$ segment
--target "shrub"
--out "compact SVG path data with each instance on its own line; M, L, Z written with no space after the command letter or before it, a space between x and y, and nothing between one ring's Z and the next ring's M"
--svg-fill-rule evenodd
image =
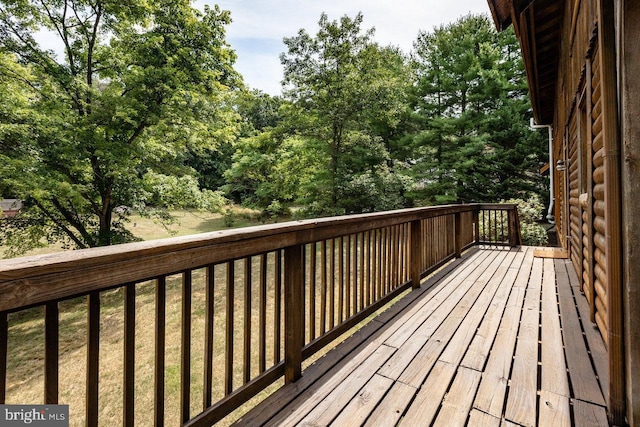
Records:
M533 246L545 246L548 242L548 237L545 228L538 223L541 219L544 210L544 206L539 196L535 194L531 194L528 199L511 199L504 202L517 205L520 221L520 226L523 244Z

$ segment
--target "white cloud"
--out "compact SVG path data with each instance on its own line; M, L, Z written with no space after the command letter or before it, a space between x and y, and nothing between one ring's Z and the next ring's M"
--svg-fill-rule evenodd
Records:
M311 34L315 34L319 18L322 12L326 12L331 20L336 19L344 15L355 16L360 10L364 16L363 29L376 28L375 39L380 44L398 46L407 53L411 50L412 44L420 30L430 31L436 26L454 21L459 17L468 13L489 13L486 0L400 0L393 2L386 0L219 0L215 2L223 9L231 11L233 22L228 29L226 37L239 56L236 68L244 77L248 85L272 94L278 94L280 90L279 82L283 77L278 55L286 49L282 43L282 38L294 36L300 28L304 28ZM212 5L213 1L205 0L204 2Z

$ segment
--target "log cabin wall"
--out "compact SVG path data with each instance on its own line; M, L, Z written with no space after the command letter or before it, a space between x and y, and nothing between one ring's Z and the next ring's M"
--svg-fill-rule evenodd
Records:
M610 424L625 425L625 403L635 391L628 389L625 396L625 377L630 378L630 362L638 358L631 345L623 343L623 300L627 305L627 329L637 317L629 306L629 297L636 295L628 280L623 294L623 259L631 259L628 233L624 234L622 224L622 190L621 175L626 171L621 159L620 118L624 116L625 103L619 112L618 99L624 88L619 87L618 69L627 59L620 45L623 30L630 27L619 12L623 9L638 26L638 0L489 0L489 5L498 29L502 30L512 24L521 44L535 120L539 124L552 125L554 142L552 164L555 181L555 213L560 244L568 250L590 308L590 319L602 335L607 345L610 377L607 403ZM637 50L637 34L630 34L627 38L634 45L627 48ZM627 187L638 176L626 176ZM637 92L627 96L626 100L637 99ZM624 271L627 279L634 274ZM632 216L639 212L629 208ZM639 122L637 113L632 121ZM628 340L634 338L626 331ZM632 78L637 80L637 71ZM625 350L627 363L625 372Z
M640 110L640 52L637 45L640 38L640 3L636 0L617 1L620 6L618 27L621 41L619 64L621 75L621 84L622 160L622 174L623 204L622 208L624 245L623 251L624 267L623 284L624 282L625 320L624 329L625 333L627 420L630 425L640 425L640 327L640 266L637 261L640 248L640 199L638 195L638 184L640 180Z
M607 254L605 196L603 103L601 85L602 74L598 44L598 22L595 0L570 0L565 3L564 18L562 30L556 101L554 150L556 158L565 166L555 170L556 176L558 200L556 204L556 216L562 245L569 250L571 260L581 280L582 289L591 307L591 320L596 323L605 341L608 342Z
M609 350L611 380L609 398L610 422L615 425L624 424L624 369L622 333L622 308L620 211L619 150L616 57L612 4L602 0L567 0L564 6L555 101L554 122L555 134L554 151L564 170L556 170L556 180L560 188L556 215L560 218L559 229L562 245L569 250L570 258L581 280L581 288L591 308L591 321L595 322Z

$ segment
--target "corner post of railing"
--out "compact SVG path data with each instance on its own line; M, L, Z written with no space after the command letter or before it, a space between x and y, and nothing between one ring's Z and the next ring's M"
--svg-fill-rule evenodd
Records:
M413 290L420 288L422 269L422 252L423 248L422 239L422 221L419 219L411 222L411 226L410 230L411 234L410 239L410 261L411 265L410 269L412 285Z
M461 258L462 246L463 246L462 241L462 219L461 212L457 211L454 215L454 253L456 258Z
M522 241L519 224L518 212L516 206L512 206L508 211L509 225L509 246L513 247L521 245Z
M478 245L480 244L480 230L479 221L480 207L478 206L477 205L473 211L473 219L475 239L475 244Z
M302 245L296 245L285 248L284 253L285 283L285 314L285 383L288 384L296 381L302 377L302 358L303 336L304 321L303 286L304 282L303 273L303 266Z

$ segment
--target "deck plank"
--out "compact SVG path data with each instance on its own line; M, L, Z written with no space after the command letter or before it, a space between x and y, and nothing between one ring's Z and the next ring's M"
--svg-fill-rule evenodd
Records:
M572 404L575 423L576 426L585 427L600 427L608 425L608 421L606 411L604 407L596 405L578 400L574 400Z
M353 356L354 351L363 346L375 345L368 343L383 335L384 331L379 330L383 325L374 319L361 329L353 334L350 338L332 350L306 369L301 379L293 383L284 386L268 397L256 407L239 419L235 425L261 425L265 423L287 405L313 385L332 369L337 369L351 362L349 356ZM355 368L356 364L348 365Z
M385 395L393 385L394 381L385 377L376 374L371 379L358 393L342 411L336 419L331 424L336 426L359 425L365 422Z
M472 306L498 267L500 262L504 261L505 254L500 254L495 259L483 272L479 278L471 284L469 291L447 313L443 313L446 317L443 321L428 339L423 347L411 358L412 354L404 353L405 349L401 348L392 361L395 365L389 364L384 367L384 371L393 373L402 372L398 380L418 388L424 381L435 361L440 355L454 334ZM387 367L394 368L387 371Z
M442 407L433 425L435 427L440 427L459 426L466 425L475 394L481 378L481 372L463 367L458 370L453 383L447 395L442 404Z
M556 268L563 269L557 265L563 266L569 277L571 287L582 322L583 328L591 356L595 366L601 390L608 390L609 384L608 357L606 347L596 324L590 321L590 309L587 300L580 291L580 281L570 261L566 261L556 260Z
M467 313L463 321L459 322L456 318L456 313L451 312L453 317L446 320L459 326L450 340L440 339L437 331L433 336L434 340L432 349L437 349L442 342L446 343L446 347L440 356L437 367L429 375L430 383L435 383L437 392L429 385L424 384L423 389L429 393L422 396L430 399L434 404L443 399L446 392L445 385L449 384L456 373L465 351L474 335L476 330L484 315L490 302L501 284L505 283L505 278L509 277L508 273L510 264L515 257L515 253L510 253L505 259L504 265L498 268L493 276L489 278L490 282L483 289L480 295ZM429 358L424 367L428 367L438 351L428 352ZM477 373L479 383L481 374L479 371L472 371ZM442 367L442 363L446 363L447 369ZM462 368L463 376L466 372L466 368ZM483 281L479 281L475 284L480 286ZM430 411L437 406L432 405ZM411 384L414 388L417 384ZM474 395L470 395L471 401ZM446 335L449 332L442 332Z
M265 425L269 426L285 426L309 423L311 425L328 425L332 420L369 379L375 374L375 370L385 362L397 349L381 345L361 364L356 369L348 369L349 374L339 381L328 381L313 389L311 394L295 400Z
M474 408L471 411L468 425L476 427L500 427L500 419L495 417L491 415L480 411Z
M408 385L396 381L388 393L364 424L365 427L384 427L396 425L400 420L405 410L417 392L417 389Z
M542 275L542 259L537 258L533 260L533 265L525 299L516 346L516 350L505 414L506 419L525 426L536 426L537 378L539 310Z
M526 250L521 250L517 254L505 278L506 283L500 287L493 300L483 320L481 325L467 351L462 362L462 366L481 371L484 369L490 351L496 337L500 322L503 317L512 289L512 284L516 282L518 274L523 265L525 258Z
M569 399L565 396L559 395L543 389L540 394L540 402L539 425L542 426L565 427L571 427L571 418L569 404Z
M441 380L444 378L449 380L455 375L456 367L450 364L439 361L434 365L431 373L411 404L408 409L402 421L403 425L410 426L429 425L434 418L440 406L442 398L449 387L451 381Z
M375 351L376 352L343 381L337 387L318 390L317 395L326 396L321 402L314 404L313 409L300 420L300 424L307 425L329 425L344 407L375 374L375 372L397 349L383 345ZM288 421L292 421L292 417L288 417ZM301 414L305 411L296 411Z
M497 291L503 283L506 285L513 283L517 272L509 268L515 257L515 253L511 252L505 259L502 266L497 269L494 275L489 282L471 308L456 332L441 355L440 360L456 365L460 364L472 340L476 334L477 330L494 298Z
M554 268L552 259L544 259L543 267L541 338L541 390L546 391L569 398L569 386L560 325L556 288L556 282Z
M591 366L591 360L597 365L604 351L604 343L598 334L581 330L591 325L580 306L586 303L571 275L572 266L565 260L533 258L533 247L514 250L481 249L466 257L465 261L428 280L423 288L410 292L396 304L361 330L307 368L298 382L284 386L255 409L240 419L235 425L349 425L381 426L406 425L534 426L607 425L606 412L598 383L603 380ZM397 377L387 376L388 371L399 373ZM410 355L402 356L403 350L409 350ZM395 342L399 348L387 345Z
M474 406L481 411L492 415L498 418L502 417L504 406L504 400L513 360L514 349L519 328L519 322L522 314L525 295L532 268L533 258L529 251L519 271L508 301L490 354L488 358Z
M407 323L407 326L399 330L388 339L385 344L392 347L401 348L409 339L413 342L420 337L428 338L433 331L429 326L434 322L431 320L425 324L425 320L429 319L431 315L438 316L448 312L464 294L466 290L472 284L472 280L480 275L483 269L493 261L491 257L478 257L477 259L462 268L455 276L451 277L445 289L440 290L430 301L425 301L420 310L415 313ZM397 375L389 374L390 377L397 377ZM407 347L402 351L409 351ZM468 285L464 288L462 285Z
M573 395L577 399L604 406L605 401L591 363L585 342L584 334L575 332L583 330L578 315L576 305L574 301L568 274L564 266L555 262L556 272L556 278L559 298L562 323L562 333L566 358Z

